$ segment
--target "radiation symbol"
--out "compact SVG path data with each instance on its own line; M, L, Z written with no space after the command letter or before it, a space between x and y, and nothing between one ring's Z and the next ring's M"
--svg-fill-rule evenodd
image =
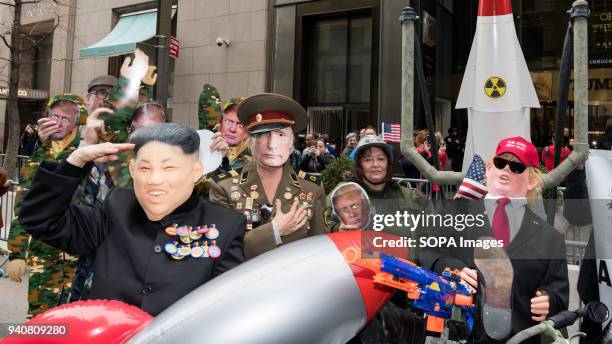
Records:
M507 85L504 79L500 77L495 76L490 78L485 82L484 89L488 97L496 99L503 97L506 92Z

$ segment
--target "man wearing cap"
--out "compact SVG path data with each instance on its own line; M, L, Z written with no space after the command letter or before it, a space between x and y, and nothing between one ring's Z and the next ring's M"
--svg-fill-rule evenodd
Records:
M243 123L250 136L250 148L253 158L243 169L240 174L220 174L211 185L210 198L212 202L232 208L244 214L247 219L247 232L245 238L245 257L249 259L284 244L314 235L327 233L322 217L325 197L325 191L317 184L318 180L315 176L297 175L288 162L288 158L293 148L294 133L304 130L307 124L307 112L291 98L276 94L262 93L245 99L237 106L238 119Z
M27 264L30 268L28 295L29 307L28 316L33 316L40 313L65 301L74 270L76 259L61 251L34 239L30 240L29 235L25 233L17 218L12 223L8 245L11 260L7 266L8 275L14 281L19 282L26 269L26 252L29 252ZM87 116L86 106L83 100L78 96L70 94L62 94L50 98L45 116L39 120L39 125L42 129L43 134L41 138L42 144L30 157L21 171L24 180L19 186L17 199L15 205L15 214L19 217L22 195L31 185L32 179L40 163L46 160L61 161L71 154L79 145L80 137L77 133L77 124L83 124Z
M521 137L510 137L499 142L495 156L486 166L486 181L488 192L483 202L460 201L454 204L454 209L447 209L447 213L481 216L483 224L466 228L460 235L462 240L494 239L501 247L502 257L495 253L495 249L480 249L461 247L444 249L429 248L422 251L421 263L439 273L448 268L459 270L461 278L476 290L484 289L484 306L489 318L483 316L483 324L478 335L497 333L495 340L505 340L510 336L541 321L567 308L569 295L565 242L563 236L530 209L542 186L538 169L539 163L537 150L533 144ZM435 234L458 235L452 228L437 228ZM491 314L502 314L513 321L497 321ZM509 324L505 329L495 325ZM492 342L490 338L484 338L485 342Z
M113 88L117 86L117 78L111 75L103 75L95 78L88 84L86 101L88 113L91 113L98 108L101 107L104 101L108 100L110 93Z

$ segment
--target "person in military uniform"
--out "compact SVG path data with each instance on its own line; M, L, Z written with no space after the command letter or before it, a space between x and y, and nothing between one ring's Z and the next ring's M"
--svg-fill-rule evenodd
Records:
M135 306L155 316L187 294L213 278L243 262L243 240L246 224L244 217L234 211L200 200L194 189L194 183L202 176L203 168L198 158L200 140L196 131L178 124L164 123L140 128L130 136L130 143L104 143L80 147L61 163L46 161L41 164L29 192L24 197L20 221L24 229L38 239L66 251L82 255L96 255L94 279L90 295L92 299L118 300ZM117 159L117 153L133 149L135 157L128 166L133 179L133 189L114 188L110 190L103 207L70 204L70 194L87 174L92 161L104 161Z
M15 207L16 219L12 222L8 245L11 260L7 266L7 272L12 281L20 282L26 270L26 258L30 270L28 292L29 307L28 312L29 317L39 314L67 300L71 282L77 259L40 241L31 238L23 229L19 222L22 195L31 185L31 181L41 162L47 160L60 161L64 159L78 147L81 138L77 133L77 125L87 118L86 106L82 98L71 94L62 94L52 97L49 101L45 117L38 121L43 128L42 144L30 157L22 169L21 173L24 179L19 185Z
M245 239L245 257L249 259L273 249L280 245L314 235L327 233L322 214L324 208L325 190L318 184L319 178L302 174L298 176L288 162L289 155L293 148L294 133L304 130L307 124L307 112L291 98L276 94L262 93L245 99L237 106L238 119L243 123L250 136L250 148L253 158L239 173L234 171L216 176L210 187L210 201L236 210L244 214L248 221Z

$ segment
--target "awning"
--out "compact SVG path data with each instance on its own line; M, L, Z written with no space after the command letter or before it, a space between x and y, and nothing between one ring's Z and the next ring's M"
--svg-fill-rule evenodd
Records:
M123 15L109 34L97 43L88 47L80 49L80 57L102 57L115 56L132 53L138 43L148 40L156 35L157 15L157 10L151 10L149 11L141 12Z

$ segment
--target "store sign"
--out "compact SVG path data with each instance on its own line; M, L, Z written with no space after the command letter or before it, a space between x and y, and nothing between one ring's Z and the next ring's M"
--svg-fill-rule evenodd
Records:
M589 66L607 67L612 66L612 12L601 9L598 9L602 12L597 12L596 10L591 14L589 22L590 29L589 36Z
M17 93L18 97L18 98L37 99L43 100L48 98L48 92L44 90L22 89L18 89ZM9 88L4 87L0 87L0 98L8 98Z
M179 59L180 41L174 37L170 36L169 39L169 56L175 59Z

